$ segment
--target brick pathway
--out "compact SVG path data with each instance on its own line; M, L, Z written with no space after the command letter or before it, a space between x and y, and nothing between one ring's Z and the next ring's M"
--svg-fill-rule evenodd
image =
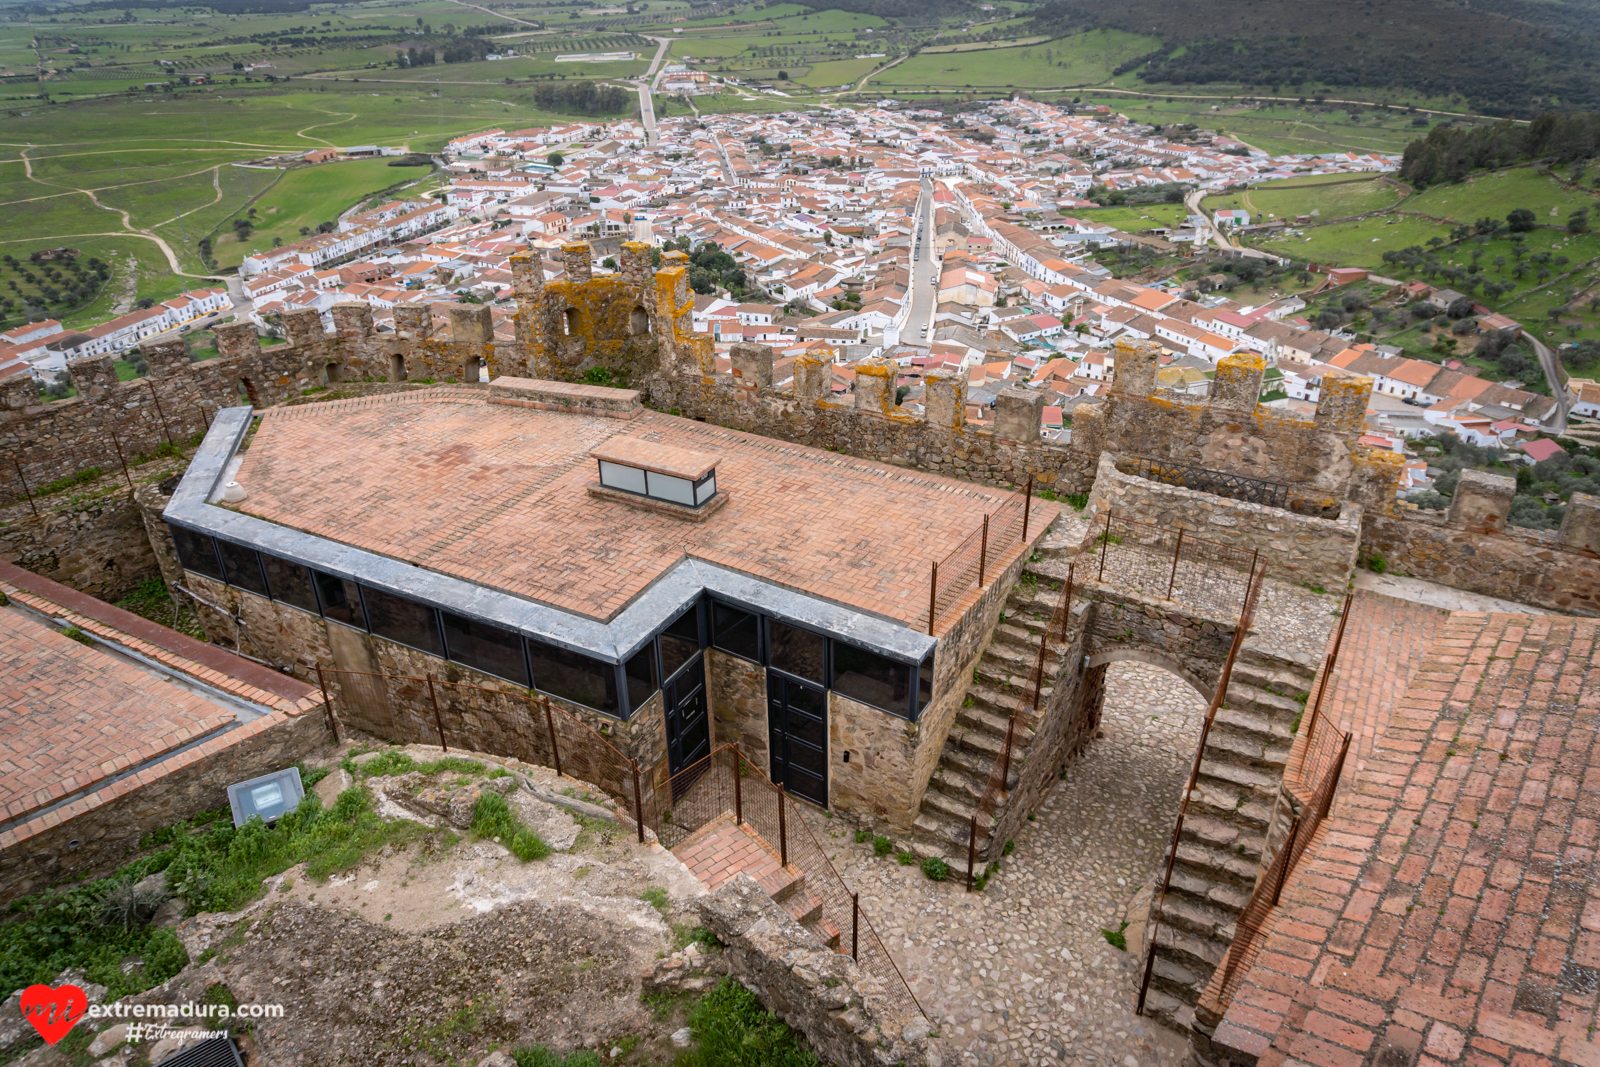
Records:
M1458 612L1448 617L1377 739L1354 786L1343 790L1331 820L1289 882L1259 958L1216 1035L1219 1041L1272 1067L1287 1063L1356 1067L1364 1063L1533 1067L1556 1063L1600 1065L1600 1042L1593 1040L1600 1006L1600 901L1595 872L1600 776L1600 620Z
M1406 687L1422 664L1425 651L1440 630L1449 614L1443 610L1366 591L1357 591L1336 666L1324 696L1315 733L1320 737L1326 727L1353 733L1350 752L1346 765L1346 781L1372 752L1374 742ZM1300 730L1291 758L1289 774L1298 775L1307 730ZM1321 678L1320 671L1309 698L1314 701Z
M738 872L748 873L771 892L775 884L783 881L778 855L769 849L763 840L744 825L736 825L725 816L699 830L674 849L674 853L709 890L715 890Z

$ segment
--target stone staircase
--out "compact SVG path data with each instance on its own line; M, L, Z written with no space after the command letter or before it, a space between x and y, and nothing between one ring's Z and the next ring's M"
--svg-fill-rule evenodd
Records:
M841 933L836 924L823 915L823 901L807 887L807 874L792 864L782 865L778 850L748 825L735 825L727 815L701 827L672 850L708 889L713 890L738 873L748 873L773 900L830 949L841 951Z
M1181 835L1170 887L1161 909L1152 982L1146 1004L1147 1011L1186 1028L1191 1024L1193 1007L1232 942L1237 918L1248 900L1259 871L1281 779L1293 738L1293 726L1305 707L1296 697L1311 690L1313 669L1247 641L1237 658L1223 706L1218 711L1201 760L1200 772Z
M1083 537L1083 524L1064 518L1051 526L1011 591L989 645L976 667L964 706L959 709L925 793L914 825L917 835L911 849L921 856L941 856L955 869L966 870L970 825L997 760L1003 751L1009 718L1030 684L1040 639L1059 603L1068 564ZM1006 790L1015 789L1035 732L1018 720ZM1040 706L1047 704L1052 690L1050 683L1063 668L1061 648L1047 649ZM984 848L996 811L979 819L978 849Z

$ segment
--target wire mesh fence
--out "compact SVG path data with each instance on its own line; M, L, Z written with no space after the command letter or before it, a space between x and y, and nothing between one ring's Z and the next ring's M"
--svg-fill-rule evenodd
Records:
M919 1002L859 903L810 830L796 801L787 795L733 745L724 745L675 777L688 784L656 791L658 809L646 812L646 820L664 846L676 849L705 828L720 824L744 827L787 871L805 878L796 895L804 912L819 912L813 923L823 938L839 937L839 951L853 955L859 968L877 981L893 1008L902 1015L923 1014Z
M1023 489L1009 497L946 556L931 566L927 633L934 634L936 626L953 614L958 615L968 599L1012 563L1027 541L1031 513L1032 475Z
M1259 552L1204 540L1186 529L1159 526L1121 517L1111 510L1091 527L1089 544L1079 557L1088 556L1085 577L1154 598L1174 601L1210 615L1228 617L1238 614L1252 585L1251 577L1259 560Z
M547 766L600 790L615 802L617 814L643 838L643 813L653 792L637 764L586 723L557 706L545 695L455 683L431 677L320 669L317 676L328 701L345 724L394 744L438 744L447 753L451 747L516 759L532 765Z
M1332 760L1324 767L1315 789L1301 814L1292 822L1285 840L1262 877L1258 879L1250 899L1237 921L1235 935L1218 977L1214 977L1211 986L1223 1011L1232 1002L1260 951L1263 931L1273 910L1278 906L1284 885L1303 858L1318 828L1328 816L1351 741L1351 733L1336 734L1329 730L1326 735L1337 743L1326 746L1333 754Z

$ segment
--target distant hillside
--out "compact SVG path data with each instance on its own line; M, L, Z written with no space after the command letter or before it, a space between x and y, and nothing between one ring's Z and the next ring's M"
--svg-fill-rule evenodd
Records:
M1459 93L1472 106L1489 114L1528 117L1547 109L1579 110L1600 108L1600 71L1591 67L1600 44L1600 7L1591 0L1564 3L1521 0L1331 0L1320 5L1286 4L1272 0L1196 0L1176 5L1167 0L1129 0L1109 5L1097 0L1055 0L1038 8L1031 32L1058 36L1100 25L1160 37L1164 47L1125 66L1152 82L1187 84L1226 83L1292 92L1308 81L1334 87L1386 87L1437 97Z
M1546 112L1529 123L1502 122L1468 127L1437 126L1425 137L1413 141L1404 152L1400 176L1419 188L1445 181L1459 181L1475 170L1498 167L1531 159L1565 164L1593 158L1600 150L1600 114L1588 113L1565 114Z

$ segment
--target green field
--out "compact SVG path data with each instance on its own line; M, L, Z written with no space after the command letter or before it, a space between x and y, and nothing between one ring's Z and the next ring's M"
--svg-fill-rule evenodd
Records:
M1044 88L1093 84L1106 80L1117 65L1158 46L1157 39L1103 29L1041 44L960 52L925 53L914 56L873 78L869 85L890 88L990 88L997 87Z
M1208 212L1224 208L1241 208L1263 216L1263 221L1309 216L1323 220L1349 217L1392 207L1400 201L1400 193L1396 186L1377 178L1352 179L1347 175L1329 175L1262 183L1242 192L1221 196L1208 196L1201 203Z

